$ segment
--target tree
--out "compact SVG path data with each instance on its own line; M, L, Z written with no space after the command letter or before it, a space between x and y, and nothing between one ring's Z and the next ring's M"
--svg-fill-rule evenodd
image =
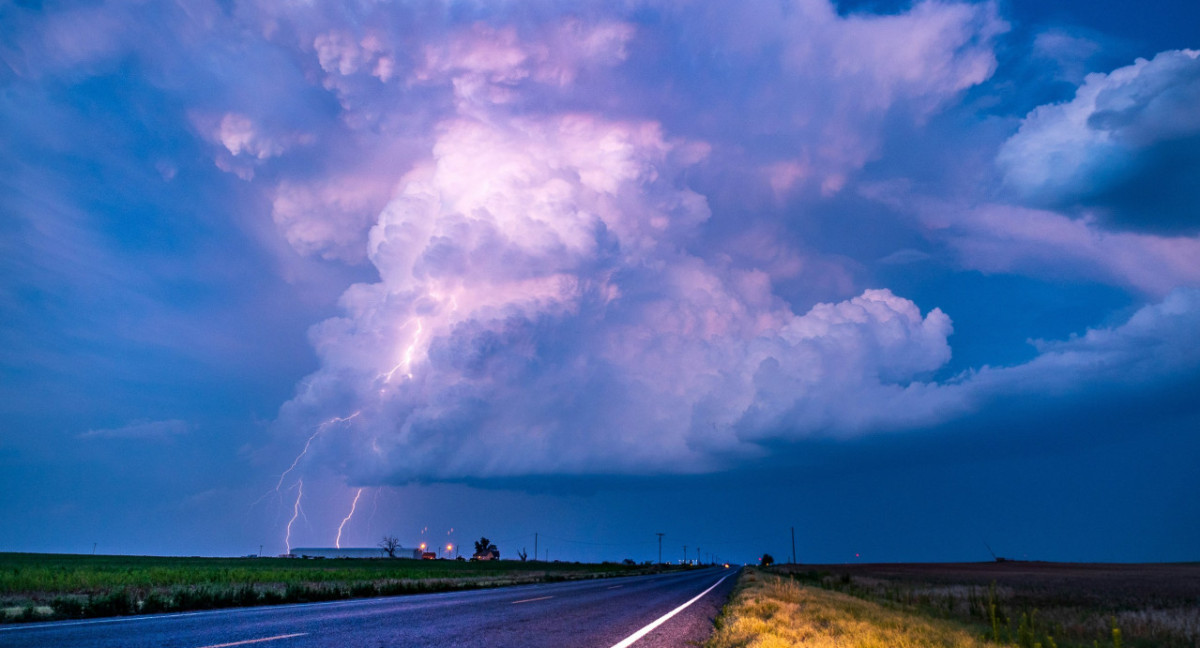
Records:
M760 559L762 567L767 567L775 562L774 558L768 553L764 553Z
M491 543L489 539L485 537L481 537L480 540L474 542L477 557L481 554L492 554L492 558L499 558L499 552L495 544Z
M525 562L527 559L528 554L527 553L526 548L523 547L519 553L518 551L518 557L520 558L521 562Z
M400 547L399 541L395 536L389 535L384 535L378 546L391 558L395 558L397 549Z

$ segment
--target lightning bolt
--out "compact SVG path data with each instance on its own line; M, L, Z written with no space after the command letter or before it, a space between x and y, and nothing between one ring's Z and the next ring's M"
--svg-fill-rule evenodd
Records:
M289 467L281 474L279 479L275 488L275 492L279 493L285 479L297 466L301 460L307 453L313 441L332 424L350 421L360 415L362 411L357 411L346 417L335 417L319 425L316 430L307 440L301 452L297 455Z
M301 479L296 482L297 490L297 494L293 509L293 514L286 527L285 541L286 553L291 554L291 540L292 526L301 513L301 501L303 494L303 481Z
M339 526L335 543L335 547L340 549L340 540L345 526L353 516L355 512L357 504L364 488L359 488L356 493L350 511L346 517L344 518Z
M412 366L413 356L423 330L423 324L422 320L418 318L407 321L402 327L407 327L412 321L416 320L417 328L410 344L405 351L401 361L385 374L381 374L385 383L390 382L395 373L403 367L406 375L410 380L413 376L411 370Z

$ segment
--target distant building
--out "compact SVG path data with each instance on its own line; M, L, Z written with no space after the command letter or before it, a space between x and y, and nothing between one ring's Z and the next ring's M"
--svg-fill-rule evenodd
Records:
M473 555L472 560L478 561L499 560L500 556L499 551L494 545L483 551L478 551Z
M299 558L325 558L329 559L346 558L387 558L389 554L381 548L293 548L290 555ZM395 558L417 559L421 557L422 550L417 548L396 547Z

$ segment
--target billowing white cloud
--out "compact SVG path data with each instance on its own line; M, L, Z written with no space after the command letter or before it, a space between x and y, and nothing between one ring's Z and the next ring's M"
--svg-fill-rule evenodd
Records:
M1172 50L1107 73L1088 75L1070 102L1041 106L1027 116L1018 131L1000 150L996 159L1008 185L1026 200L1038 205L1070 209L1095 216L1100 223L1110 228L1171 234L1200 232L1200 218L1196 206L1200 199L1200 111L1194 109L1200 102L1200 50Z
M423 47L407 75L410 86L450 90L454 113L436 122L429 157L405 173L371 230L365 248L380 282L354 286L341 297L342 314L311 329L322 368L305 379L279 418L286 429L311 429L326 420L357 413L344 431L322 437L322 455L356 478L375 481L555 473L705 470L760 451L765 441L900 427L931 417L941 406L898 414L889 406L949 360L950 319L937 308L928 313L886 290L866 290L857 297L796 313L773 292L772 278L795 276L812 263L755 226L730 243L730 251L752 261L747 268L691 251L711 214L706 200L684 182L689 169L710 162L708 142L671 138L657 120L608 118L586 108L598 90L580 81L583 73L624 63L638 30L615 20L589 25L569 17L534 28L473 23ZM784 44L778 59L791 86L810 86L812 105L788 103L771 111L797 110L776 126L799 137L797 150L768 167L777 193L812 180L831 193L873 154L884 115L897 104L921 118L954 94L989 77L995 64L990 40L1005 27L991 6L922 4L899 16L839 16L822 1L797 3L780 24L762 22L753 29ZM329 77L362 75L367 57L360 38L340 35L315 40L321 67ZM341 230L321 227L321 208L300 219L304 245L317 249ZM573 97L578 109L545 110L547 92ZM360 86L336 85L343 108L365 104L354 97ZM747 45L736 32L719 44L734 53ZM276 218L288 220L287 193L276 197Z
M797 316L773 294L767 272L727 269L686 252L709 213L705 199L678 183L684 170L704 158L706 146L667 139L655 123L616 122L585 114L502 118L495 112L489 122L462 116L442 123L431 161L410 172L370 233L368 250L381 282L355 286L342 297L344 316L323 322L310 333L323 365L284 409L280 420L302 428L356 412L346 432L323 439L323 454L335 456L355 478L375 480L650 470L692 471L721 465L731 457L758 452L760 441L820 434L850 434L896 419L885 403L915 378L937 369L949 359L950 319L936 309L924 317L913 303L880 289Z

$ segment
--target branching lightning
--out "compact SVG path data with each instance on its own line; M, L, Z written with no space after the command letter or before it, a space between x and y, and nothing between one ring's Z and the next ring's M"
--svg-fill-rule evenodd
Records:
M302 460L308 453L315 439L332 425L338 423L343 423L353 420L361 414L361 410L344 417L334 417L320 424L317 428L307 439L303 447L286 470L281 473L273 491L279 496L282 505L282 494L284 482L289 474L296 470ZM293 525L298 518L305 515L301 506L303 494L303 478L296 480L294 486L297 490L297 495L293 507L292 515L287 524L284 541L287 553L291 554L291 538ZM350 514L343 522L342 527L355 511L353 505ZM259 501L271 494L269 490ZM341 529L340 526L338 536L340 541ZM356 506L358 498L357 494L354 502Z
M291 540L292 526L301 513L301 501L303 494L303 480L301 479L296 482L297 490L297 494L293 509L293 513L286 527L285 544L287 554L291 554Z
M335 542L335 547L340 549L340 542L345 525L350 521L354 514L360 497L364 488L359 488L357 491L352 503L350 511L339 526Z
M295 458L289 467L281 474L279 479L275 488L276 493L280 492L283 483L287 475L291 473L297 466L303 457L305 457L313 441L331 424L350 421L360 415L362 411L357 411L346 417L335 417L319 425L316 430L307 440L302 450Z

